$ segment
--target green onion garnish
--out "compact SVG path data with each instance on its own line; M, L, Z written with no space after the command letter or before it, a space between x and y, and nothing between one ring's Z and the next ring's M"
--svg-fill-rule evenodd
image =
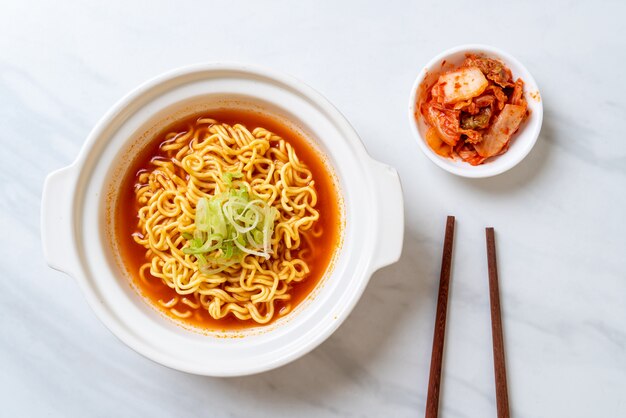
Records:
M196 205L195 222L195 231L193 235L187 233L183 235L189 245L181 250L186 254L193 254L198 261L201 271L206 274L214 274L221 271L240 260L242 255L249 254L269 259L272 253L271 240L274 228L274 223L278 215L278 210L259 198L250 194L245 188L232 189L232 179L244 177L241 173L225 173L224 182L230 189L213 197L201 197Z

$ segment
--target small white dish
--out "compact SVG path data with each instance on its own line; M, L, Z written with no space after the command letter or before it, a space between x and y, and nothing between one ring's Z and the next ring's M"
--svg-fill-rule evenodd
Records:
M494 47L483 45L462 45L447 50L436 56L422 69L412 86L408 113L410 125L420 148L429 159L442 169L459 176L473 178L481 178L494 176L502 173L512 168L527 156L535 144L541 130L543 115L543 105L537 84L531 74L517 59L505 52ZM417 102L425 96L432 85L443 71L460 65L465 58L466 54L470 53L498 59L502 61L511 69L514 79L521 78L524 82L524 94L530 110L530 115L513 137L509 148L504 154L491 158L481 165L474 166L460 159L445 158L437 154L430 148L425 139L427 127L417 106Z

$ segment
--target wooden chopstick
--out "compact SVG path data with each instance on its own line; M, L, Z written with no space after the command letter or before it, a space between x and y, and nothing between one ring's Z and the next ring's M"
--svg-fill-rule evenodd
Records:
M454 230L455 220L454 216L448 216L447 218L444 242L437 304L431 360L429 381L425 414L425 418L436 418L438 414L440 387L446 322L448 297L453 243L454 239Z
M503 336L501 318L498 278L495 243L494 228L486 228L486 240L488 260L490 299L493 349L495 380L497 411L497 418L509 418L509 406L506 373Z

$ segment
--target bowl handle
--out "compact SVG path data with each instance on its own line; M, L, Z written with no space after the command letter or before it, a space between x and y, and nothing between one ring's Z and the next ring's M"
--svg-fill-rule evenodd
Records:
M73 276L77 270L78 264L73 236L74 234L72 222L73 218L73 194L76 178L73 166L69 166L55 171L48 175L44 183L41 210L41 231L44 257L48 265L52 268Z
M376 251L372 260L372 272L398 261L402 250L404 234L404 213L403 196L401 184L397 171L393 168L385 164L373 160L372 165L376 187L377 196L376 200L378 205L377 216L377 223L379 227Z

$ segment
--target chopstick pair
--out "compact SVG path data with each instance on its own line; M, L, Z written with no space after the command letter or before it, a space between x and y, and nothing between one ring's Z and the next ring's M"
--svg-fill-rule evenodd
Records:
M427 398L425 416L427 418L436 418L438 414L441 377L447 310L455 221L454 216L448 216L446 225L436 314ZM494 229L490 227L486 229L486 240L488 263L492 333L496 395L497 411L497 418L510 418L509 409L501 316L495 243Z

